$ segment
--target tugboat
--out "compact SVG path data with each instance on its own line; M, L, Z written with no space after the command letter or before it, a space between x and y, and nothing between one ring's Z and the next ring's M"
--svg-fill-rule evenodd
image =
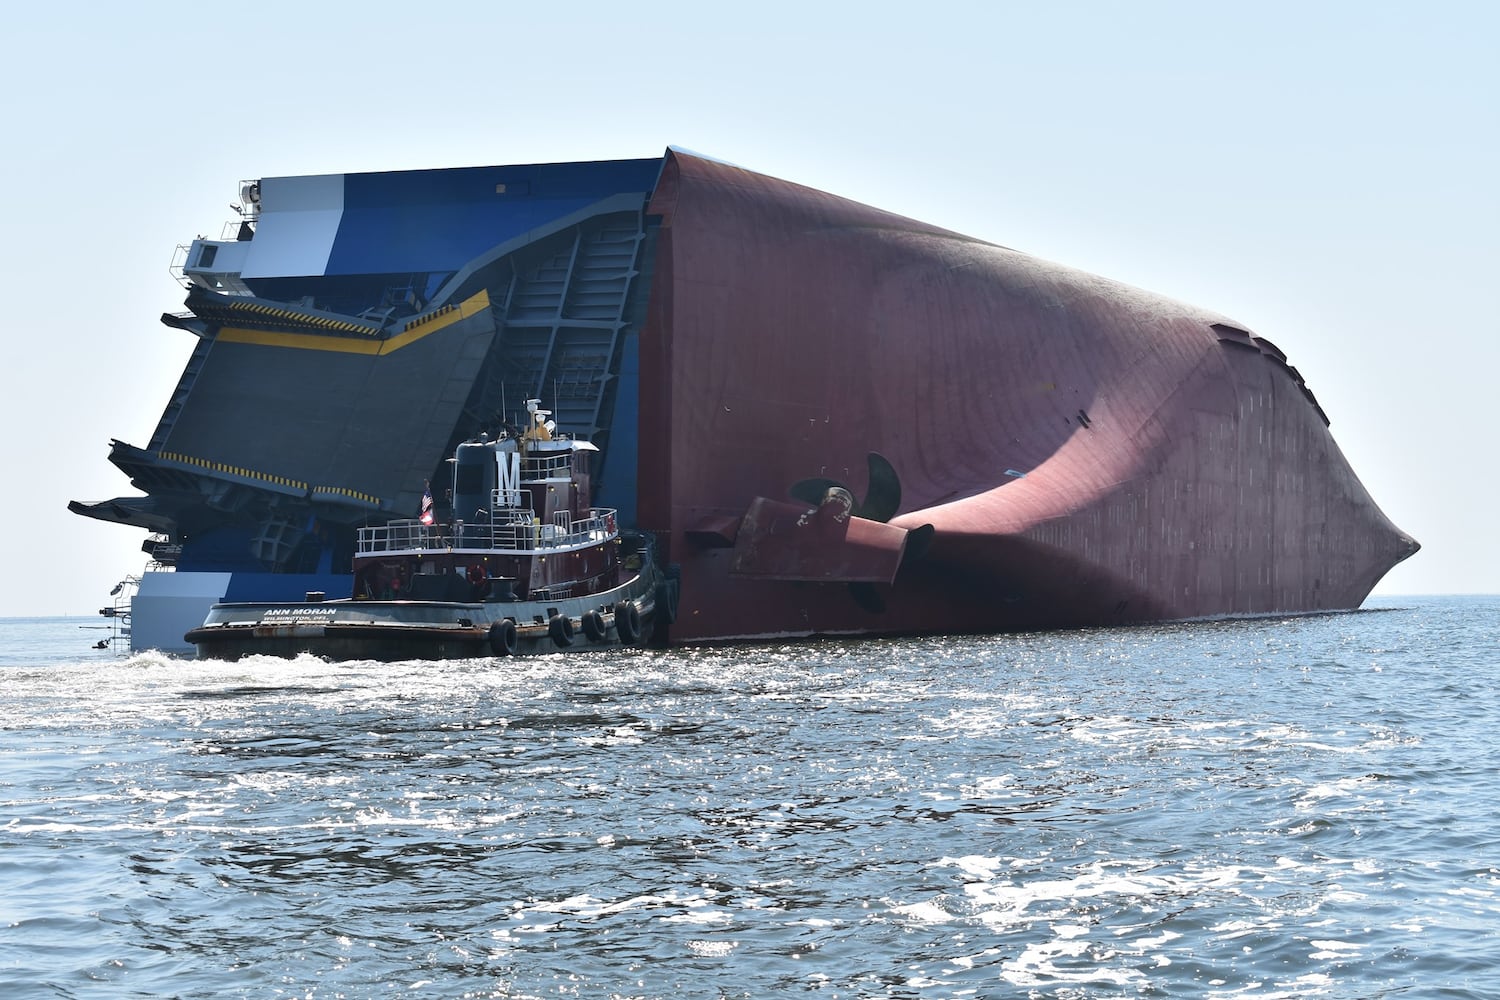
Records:
M646 643L658 623L670 623L676 587L657 566L654 543L648 534L620 532L615 510L591 507L589 464L595 445L558 433L549 413L535 399L527 401L527 430L460 444L453 459L453 511L475 511L471 519L435 524L430 488L424 492L422 517L359 529L353 564L353 593L349 598L328 600L312 592L303 603L218 603L185 638L203 659L234 660L246 655L296 656L305 653L336 660L371 659L384 661L509 656Z

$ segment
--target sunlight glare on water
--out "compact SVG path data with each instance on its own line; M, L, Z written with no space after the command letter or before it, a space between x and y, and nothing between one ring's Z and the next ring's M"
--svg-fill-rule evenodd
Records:
M0 990L8 997L159 995L756 997L796 991L843 997L1176 995L1222 997L1483 996L1496 943L1500 872L1492 824L1496 794L1495 602L1477 599L1418 599L1387 610L1319 617L936 640L834 642L401 664L251 658L237 663L77 654L73 620L10 621L12 655L0 665L4 821L0 823Z

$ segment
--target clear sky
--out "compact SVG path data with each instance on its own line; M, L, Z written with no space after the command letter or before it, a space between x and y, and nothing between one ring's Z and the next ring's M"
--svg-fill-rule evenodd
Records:
M0 616L93 613L116 580L143 569L142 532L68 514L66 503L135 493L106 457L111 438L145 446L190 353L192 337L159 324L185 297L168 272L175 246L221 231L241 178L660 155L670 143L1223 312L1282 347L1330 416L1337 441L1383 510L1425 548L1386 577L1379 594L1500 592L1500 481L1493 419L1500 368L1500 5L1487 2L1195 2L757 3L284 3L251 4L26 5L8 15L0 82L9 152L0 163L5 294L4 455L8 484L0 500L13 550L0 580Z

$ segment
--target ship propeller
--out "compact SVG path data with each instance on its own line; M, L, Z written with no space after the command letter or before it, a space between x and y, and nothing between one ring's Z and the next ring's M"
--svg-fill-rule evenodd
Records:
M901 500L901 488L898 476L889 461L878 453L872 452L868 454L869 484L867 494L863 502L857 503L851 512L855 516L884 523L889 521L898 511ZM820 505L830 489L849 490L843 483L827 477L813 477L795 482L790 489L790 496L816 507Z
M868 455L868 488L864 500L854 504L850 512L854 516L883 523L888 522L899 510L902 492L899 478L890 462L881 454L871 451ZM842 482L826 477L812 477L795 482L789 490L791 496L814 507L820 506L832 490L852 498L852 492ZM871 614L882 614L886 609L885 597L875 584L868 582L849 582L847 586L851 596L859 607ZM930 547L935 530L930 523L911 530L908 534L901 562L903 567L920 558Z

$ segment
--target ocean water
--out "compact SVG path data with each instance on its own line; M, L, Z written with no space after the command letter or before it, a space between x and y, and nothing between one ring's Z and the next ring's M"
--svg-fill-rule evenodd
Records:
M2 997L1199 997L1500 997L1500 597L1383 599L1359 613L1124 629L904 641L851 641L390 665L261 660L231 664L100 653L78 618L0 621L0 987Z

